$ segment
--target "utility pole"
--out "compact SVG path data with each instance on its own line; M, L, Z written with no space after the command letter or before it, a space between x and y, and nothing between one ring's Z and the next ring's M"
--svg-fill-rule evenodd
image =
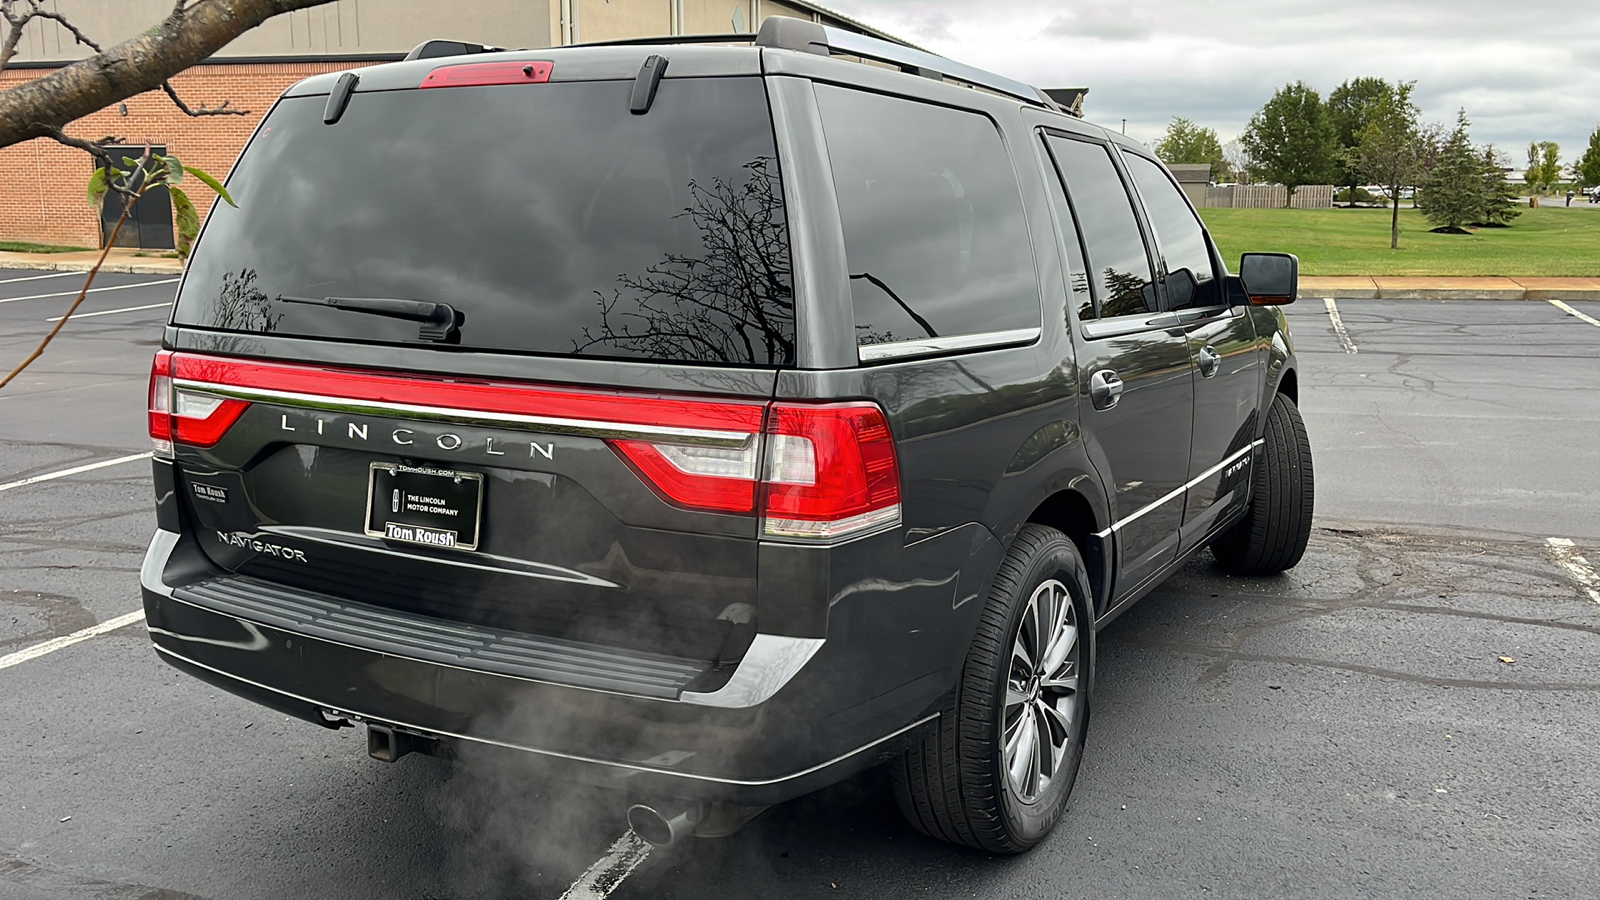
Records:
M1123 118L1122 121L1121 134L1126 135L1126 118Z

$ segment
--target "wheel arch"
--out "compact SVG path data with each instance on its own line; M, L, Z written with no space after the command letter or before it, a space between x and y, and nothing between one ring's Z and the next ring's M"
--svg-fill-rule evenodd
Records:
M1089 576L1094 615L1098 617L1105 609L1110 595L1111 575L1110 568L1111 558L1109 541L1099 536L1107 522L1103 508L1098 511L1078 478L1070 484L1039 499L1023 522L1051 527L1064 533L1077 547Z

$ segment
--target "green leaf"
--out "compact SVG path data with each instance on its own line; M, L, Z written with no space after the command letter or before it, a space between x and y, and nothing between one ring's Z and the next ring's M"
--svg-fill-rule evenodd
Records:
M107 169L103 167L95 170L88 182L87 189L87 199L90 206L100 208L105 195L108 191L107 176Z
M178 184L182 182L184 171L183 165L178 158L169 156L164 159L169 168L168 184Z
M122 160L124 164L130 167L137 167L139 163L136 159L124 156Z
M213 190L226 202L231 206L238 208L236 204L222 184L206 172L196 167L189 167L187 171L192 174Z
M186 193L177 187L169 186L169 191L174 208L177 227L177 252L181 258L187 259L198 234L200 224L198 214L195 206Z

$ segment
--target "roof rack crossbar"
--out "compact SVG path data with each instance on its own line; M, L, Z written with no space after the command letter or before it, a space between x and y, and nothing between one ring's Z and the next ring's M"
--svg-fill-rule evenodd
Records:
M755 45L831 55L849 55L893 65L909 73L937 79L949 78L1050 109L1058 109L1057 104L1041 91L1031 85L914 48L884 40L802 20L774 16L764 21Z

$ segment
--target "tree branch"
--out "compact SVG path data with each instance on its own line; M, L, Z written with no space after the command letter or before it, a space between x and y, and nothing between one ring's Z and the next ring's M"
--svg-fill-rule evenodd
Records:
M228 115L249 115L250 111L230 107L230 101L224 100L217 108L208 108L203 104L196 109L191 109L179 96L169 81L163 81L161 87L180 111L191 117L198 117Z
M51 137L69 123L132 96L162 87L173 75L207 59L244 32L281 13L324 4L330 0L213 0L198 4L177 3L169 17L138 36L14 88L0 92L0 148L38 137ZM0 44L0 60L6 60L7 46L13 54L20 30L16 23L32 17L40 0L28 0L29 11L16 13L16 0L0 0L0 9L12 30ZM199 113L179 103L188 114L236 114L240 111L201 108Z

